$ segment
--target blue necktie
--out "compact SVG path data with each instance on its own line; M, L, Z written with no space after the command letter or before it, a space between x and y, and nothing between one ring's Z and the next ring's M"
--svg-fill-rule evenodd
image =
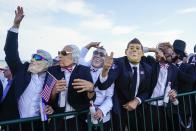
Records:
M134 96L135 96L136 87L137 83L137 67L133 67L134 75L133 73L133 77L132 81L133 79L132 84L132 88Z

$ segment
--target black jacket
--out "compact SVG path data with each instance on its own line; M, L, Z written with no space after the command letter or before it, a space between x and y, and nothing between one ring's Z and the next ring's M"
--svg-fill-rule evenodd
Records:
M89 101L90 101L87 96L87 92L79 93L77 93L77 90L73 89L72 83L74 79L83 79L89 81L93 83L93 81L90 73L90 69L91 68L80 65L77 65L72 72L70 78L68 85L68 102L75 110L80 111L78 110L88 109L89 107ZM61 67L59 66L53 66L48 69L48 72L53 75L57 80L62 80L60 79L65 78L64 74L65 73L61 71ZM57 96L55 100L55 103L52 104L54 109L58 112L59 106L58 107L58 102L59 94L57 94ZM48 76L48 73L46 75L46 80ZM44 85L45 87L45 84Z

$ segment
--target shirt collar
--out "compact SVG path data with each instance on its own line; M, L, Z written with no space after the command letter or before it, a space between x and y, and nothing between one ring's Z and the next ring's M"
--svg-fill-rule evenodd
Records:
M76 65L71 66L73 67L62 68L61 66L61 71L65 72L66 71L70 72L71 73L74 69L76 66Z
M179 61L177 64L180 66L183 62L184 61Z
M92 72L96 72L102 69L103 68L98 68L94 67L91 65L90 69Z
M134 64L130 62L129 63L131 67L131 68L136 67L137 67L138 70L139 68L139 62L138 64Z

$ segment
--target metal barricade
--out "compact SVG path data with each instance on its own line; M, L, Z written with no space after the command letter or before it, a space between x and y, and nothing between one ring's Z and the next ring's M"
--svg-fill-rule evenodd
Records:
M179 93L177 97L180 103L176 106L169 102L167 106L158 106L158 101L163 99L163 97L152 98L147 100L142 104L135 110L130 112L126 111L118 113L117 115L112 111L109 113L111 114L110 127L109 131L195 131L196 129L195 121L196 117L196 91L192 91L194 92L189 92L181 94ZM60 127L64 126L63 130L66 131L74 131L74 130L70 130L68 121L66 118L69 116L74 116L75 120L71 122L75 126L75 131L83 131L80 124L81 121L80 116L82 115L86 116L85 122L86 126L86 131L104 131L104 123L101 121L95 125L92 124L90 119L89 110L77 112L65 112L67 113L56 114L49 116L49 120L45 122L41 122L40 117L36 117L21 119L5 121L0 121L0 131L27 131L24 129L29 129L28 131L61 131ZM22 128L26 126L29 128Z

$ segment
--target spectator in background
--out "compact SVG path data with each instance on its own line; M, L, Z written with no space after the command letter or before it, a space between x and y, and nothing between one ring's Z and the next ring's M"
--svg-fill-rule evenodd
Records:
M186 45L186 43L182 40L175 40L173 44L174 55L173 56L173 61L177 68L182 72L186 74L186 76L182 74L178 76L182 78L180 79L183 79L188 76L191 78L194 76L194 68L189 64L183 62L183 58L186 57L185 51ZM193 128L190 126L192 122L191 119L191 111L190 107L191 101L189 101L189 96L185 97L179 97L179 103L180 113L178 114L179 113L174 114L174 125L176 130L181 130L178 128L181 128L182 131L185 130L187 129L185 128ZM192 91L192 83L188 83L183 81L179 81L178 90L178 92L179 94L184 93L191 91ZM180 127L179 127L178 123L180 120ZM185 114L186 111L186 116ZM191 79L189 80L191 81Z
M6 66L3 70L4 78L5 76L7 83L6 81L6 86L4 88L2 97L1 102L4 100L8 92L12 82L12 75L10 70L8 66Z
M91 75L93 79L94 84L95 84L103 68L104 61L107 53L106 54L106 50L102 47L99 47L100 42L92 42L83 48L82 49L80 55L80 64L90 67L91 71ZM95 94L96 92L96 98L94 102L94 107L95 105L96 110L95 114L93 114L96 120L97 118L98 122L99 120L103 120L104 126L104 131L110 131L110 112L113 106L112 99L114 88L114 84L112 84L108 89L104 90L99 90L95 85L94 90ZM85 60L85 56L86 56L88 52L92 47L96 48L97 49L93 51L93 55L92 56L91 61L87 62Z
M188 63L192 65L194 69L194 73L193 78L194 76L194 82L192 91L196 91L196 44L194 47L194 53L190 54L189 56ZM192 125L194 126L194 130L196 127L196 111L195 113L196 107L196 98L195 100L196 96L196 95L192 95L192 104L193 118L192 116L193 120L193 124Z
M0 82L0 101L3 95L3 85L1 81ZM1 107L0 106L0 108L1 108Z
M196 44L194 47L194 53L190 53L188 57L188 63L194 65L196 65Z
M7 79L5 78L3 73L4 69L5 68L0 68L0 81L1 81L3 85L3 89L6 87L7 83Z
M3 70L4 69L0 68L0 101L3 94L3 80L5 79L3 75Z

